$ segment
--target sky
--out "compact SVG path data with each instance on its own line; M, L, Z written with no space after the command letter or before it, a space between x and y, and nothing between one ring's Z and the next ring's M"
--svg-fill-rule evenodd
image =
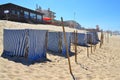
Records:
M62 16L64 20L74 20L78 22L82 27L89 28L96 28L96 25L99 25L100 29L106 30L110 30L114 31L115 30L119 30L120 32L120 0L0 0L0 4L11 3L13 3L30 9L35 10L36 8L36 4L40 6L41 6L42 9L47 9L49 8L56 13L56 19L59 20Z

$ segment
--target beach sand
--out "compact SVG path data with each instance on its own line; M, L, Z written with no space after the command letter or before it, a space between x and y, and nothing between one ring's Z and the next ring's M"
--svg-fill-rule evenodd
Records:
M92 53L91 54L89 50L89 59L87 56L87 51L86 47L78 46L78 56L77 54L78 60L78 64L75 63L74 55L70 57L72 70L74 76L76 80L120 80L120 36L111 36L109 37L109 41L108 43L106 39L104 39L104 43L102 46L102 48L99 48L99 44L97 44L96 51ZM49 51L47 54L47 58L51 61L49 61L38 63L32 64L28 66L21 63L16 62L0 57L0 80L73 80L73 78L70 73L69 70L68 62L67 58L57 55L49 54ZM3 50L3 29L4 27L2 23L0 23L0 54L2 54ZM73 45L71 51L73 51L74 53L73 47L74 47ZM90 48L89 49L90 51Z

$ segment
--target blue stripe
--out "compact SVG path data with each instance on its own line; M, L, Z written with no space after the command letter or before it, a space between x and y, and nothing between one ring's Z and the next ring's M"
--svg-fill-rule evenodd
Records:
M30 41L28 45L29 45L29 49L28 58L32 60L37 60L41 58L46 58L46 54L45 50L46 52L45 47L45 36L47 31L37 30L29 30L29 39Z
M25 51L23 51L25 50L21 48L25 48L23 47L24 45L22 44L25 44L23 40L24 38L23 34L24 35L25 35L25 31L23 30L9 30L5 29L4 32L4 51L10 52L8 53L10 54L5 53L8 55L15 56L22 56Z

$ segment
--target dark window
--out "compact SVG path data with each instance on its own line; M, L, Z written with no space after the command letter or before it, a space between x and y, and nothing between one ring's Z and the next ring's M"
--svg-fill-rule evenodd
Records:
M29 12L25 11L24 12L24 16L25 18L29 18Z
M20 14L20 12L18 10L17 13L18 17Z
M19 17L20 13L18 10L12 10L11 13L15 15L18 15Z
M11 11L12 14L16 14L16 11L14 10Z
M32 19L36 19L36 14L32 13L30 13L30 18Z
M37 20L41 20L42 18L42 16L41 15L37 15Z

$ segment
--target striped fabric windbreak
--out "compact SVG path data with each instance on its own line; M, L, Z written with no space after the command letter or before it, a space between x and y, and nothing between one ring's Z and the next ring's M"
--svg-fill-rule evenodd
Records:
M93 32L87 32L87 35L88 41L86 42L91 43L90 40L91 38L92 40L92 44L97 44L99 39L98 40L98 36L97 33Z
M83 46L87 45L87 35L84 33L79 33L77 34L78 38L77 36L78 40L77 44ZM71 38L73 39L71 40L73 44L74 42L74 35L73 33Z
M59 52L59 38L60 40L59 34L61 33L55 32L49 32L48 35L48 45L47 43L48 47L47 49L54 52Z
M46 53L45 40L45 36L47 31L39 30L29 30L29 35L28 33L29 37L29 39L28 43L29 41L28 46L29 46L28 51L28 58L34 60L38 60L42 58L46 58Z
M4 44L3 42L4 48L4 54L12 56L24 56L25 54L24 55L25 51L25 47L26 37L25 33L26 35L26 30L12 30L4 29L4 36L3 34L4 38L3 37L4 41Z
M3 53L4 55L13 56L20 56L25 57L26 55L28 59L32 60L35 61L33 60L38 60L42 58L46 58L46 53L45 40L45 36L47 31L41 30L32 30L28 29L24 30L16 30L4 29L4 36L3 34L4 38L4 45L3 43L4 47L4 51ZM26 54L27 52L27 55Z
M66 47L64 41L64 36L62 32L49 32L48 35L48 48L47 49L54 52L61 52L64 56L66 53ZM67 41L68 47L69 52L70 50L70 33L66 33Z
M71 44L71 33L67 32L66 33L66 37L68 48L69 53L70 52ZM64 36L62 32L62 54L66 55L67 52L66 47L64 40Z
M79 33L77 34L78 38L77 36L78 40L77 44L83 46L87 45L87 35L84 33ZM74 43L74 37L75 39L74 33L72 33L71 38L71 42Z

